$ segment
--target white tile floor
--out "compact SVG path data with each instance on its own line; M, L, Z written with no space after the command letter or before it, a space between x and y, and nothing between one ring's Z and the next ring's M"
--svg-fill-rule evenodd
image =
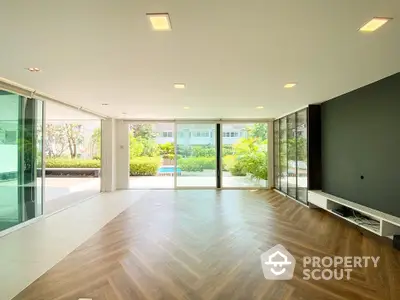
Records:
M94 234L102 227L122 212L149 191L118 191L113 193L101 194L60 212L43 219L0 238L0 300L11 299L26 287L65 257Z

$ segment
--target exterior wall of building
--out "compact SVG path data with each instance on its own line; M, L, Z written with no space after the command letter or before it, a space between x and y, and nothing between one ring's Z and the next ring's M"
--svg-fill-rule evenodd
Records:
M215 132L203 128L202 124L189 124L188 127L178 132L178 144L203 145L215 145ZM240 138L247 138L247 132L237 128L235 125L226 124L223 129L224 133L222 139L223 145L230 145L234 144L240 140ZM154 131L157 132L156 142L159 144L163 144L169 142L174 143L174 139L173 132L161 124L154 125Z

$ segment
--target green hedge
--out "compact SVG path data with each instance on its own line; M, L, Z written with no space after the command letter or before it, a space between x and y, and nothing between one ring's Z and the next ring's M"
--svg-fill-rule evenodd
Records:
M233 176L244 176L248 174L252 177L256 179L268 179L268 174L267 153L260 151L258 152L251 152L244 154L235 156L233 155L227 155L223 157L223 169L226 171L230 171Z
M179 167L182 171L195 172L200 172L204 170L204 168L201 163L199 159L195 157L189 157L191 158L186 158L178 159L177 163L178 169Z
M130 159L130 175L133 176L152 176L156 175L159 168L161 164L161 160L160 157L135 157Z
M79 159L57 158L48 158L50 159L46 159L46 168L100 168L101 164L100 160L92 159L91 160L87 159Z
M268 179L268 175L267 152L251 152L237 157L235 163L230 171L234 176L243 176L249 173L252 178L259 179Z
M178 159L178 167L183 171L196 172L200 172L204 170L204 169L208 169L215 170L216 168L216 158L214 157L191 157L187 158L184 158Z

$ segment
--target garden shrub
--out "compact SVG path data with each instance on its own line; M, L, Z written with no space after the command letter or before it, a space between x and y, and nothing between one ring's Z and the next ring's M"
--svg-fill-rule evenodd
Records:
M228 171L232 169L234 165L235 161L235 156L233 155L225 155L222 160L222 166L224 171Z
M250 152L250 153L240 156L237 161L238 166L235 165L236 168L250 174L252 178L259 179L264 179L266 180L268 176L267 153L265 152Z
M198 158L194 157L189 157L191 158L184 158L178 159L177 165L182 171L195 172L200 172L204 170L204 168L201 163L201 162Z
M233 176L246 176L247 172L247 168L244 160L238 159L236 158L234 161L233 165L229 170Z
M100 168L101 166L101 162L100 160L92 159L79 159L59 158L47 158L45 164L46 164L46 168Z
M130 156L131 158L138 157L155 157L160 155L160 149L158 144L153 140L146 139L141 137L134 138L131 134L130 136L130 147L129 145L130 152Z
M203 169L208 169L215 170L216 168L216 160L215 156L213 157L196 157L196 158L199 162L202 165Z
M173 160L175 155L175 148L173 143L169 142L162 144L159 145L160 151L160 155L165 159L169 159Z
M182 171L198 172L207 169L215 170L216 168L216 158L214 157L191 157L187 158L184 158L178 159L178 167L180 167Z
M224 156L231 155L232 155L234 154L234 150L232 145L223 145L223 147L222 152Z
M193 146L192 149L192 155L196 157L215 157L216 153L216 151L215 147L207 146Z
M130 175L133 176L152 176L156 175L161 163L160 157L135 157L130 159Z

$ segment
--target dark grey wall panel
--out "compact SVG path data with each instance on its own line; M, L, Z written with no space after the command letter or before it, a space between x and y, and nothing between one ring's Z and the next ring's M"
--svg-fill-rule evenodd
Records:
M321 105L310 105L308 108L308 188L311 190L321 190Z
M321 105L322 153L322 190L327 193L335 195L360 204L400 217L400 72L379 81L326 102Z

